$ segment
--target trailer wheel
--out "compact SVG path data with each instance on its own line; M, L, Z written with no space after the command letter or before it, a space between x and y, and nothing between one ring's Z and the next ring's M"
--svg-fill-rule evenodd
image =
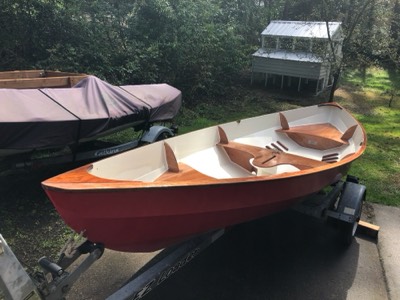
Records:
M353 240L358 226L358 221L360 220L362 211L362 205L366 198L366 187L353 181L347 181L344 186L339 203L338 207L338 211L341 215L341 218L337 221L339 221L339 232L341 236L342 243L346 246L350 246Z
M352 243L354 239L355 234L358 226L358 220L352 223L349 223L342 221L339 223L339 232L341 241L344 246L350 246Z
M167 139L173 136L174 135L172 135L168 132L162 132L156 139L156 141L159 141Z
M144 132L143 136L141 138L140 143L143 145L153 143L157 141L160 141L168 138L174 136L174 132L170 129L164 126L157 125L153 125L155 126L150 127L150 129Z

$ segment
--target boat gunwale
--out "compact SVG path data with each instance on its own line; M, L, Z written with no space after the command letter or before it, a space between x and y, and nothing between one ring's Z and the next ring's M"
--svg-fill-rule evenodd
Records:
M87 172L92 164L87 165L61 175L55 176L59 179L55 181L51 178L42 182L43 188L47 190L56 190L68 192L100 191L131 190L139 189L158 188L172 188L200 186L212 186L230 184L249 183L284 179L312 174L335 169L350 163L359 157L364 151L365 147L364 144L360 150L344 158L340 161L322 166L309 169L272 175L264 175L247 177L231 178L208 180L192 180L151 182L110 179L95 176ZM71 172L80 177L84 175L88 180L84 182L75 182L71 181L67 183L60 182L63 177L67 178Z
M142 189L177 188L200 186L213 186L229 184L251 183L284 179L312 174L338 168L351 163L362 155L365 151L367 144L367 137L365 129L359 121L349 112L336 102L330 103L322 103L317 106L330 106L346 110L351 116L362 131L362 141L359 149L355 152L347 155L339 161L331 163L321 166L293 172L286 172L278 174L231 178L215 179L211 178L207 180L187 180L165 181L156 181L122 180L99 177L89 173L94 163L89 164L48 179L42 182L42 187L46 190L54 190L68 192L90 192L99 191L103 192L108 191L122 191ZM70 177L83 179L84 177L85 181L71 181L67 182L63 179ZM210 127L217 127L218 125Z

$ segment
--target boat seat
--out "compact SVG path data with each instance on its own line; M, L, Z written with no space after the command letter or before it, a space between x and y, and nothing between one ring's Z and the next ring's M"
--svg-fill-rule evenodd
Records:
M329 123L324 123L305 125L290 127L286 118L282 113L279 113L282 128L275 131L279 132L284 133L296 143L303 147L315 149L320 150L326 150L338 147L349 144L348 140L352 137L357 127L357 125L352 126L347 129L345 133L341 133L336 127Z
M219 144L225 151L231 160L232 161L250 172L257 172L257 168L268 168L286 164L291 165L301 170L313 168L326 165L328 163L300 156L266 148L229 141L228 140L226 134L222 128L218 127L220 138Z

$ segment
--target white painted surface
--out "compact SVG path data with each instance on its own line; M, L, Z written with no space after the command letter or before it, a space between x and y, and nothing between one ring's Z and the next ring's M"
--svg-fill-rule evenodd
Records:
M184 163L204 174L218 179L225 178L237 178L255 176L249 172L231 161L222 148L218 146L219 140L218 126L213 126L139 148L103 160L93 164L93 168L90 172L94 175L100 177L129 180L153 181L167 170L167 165L164 147L164 143L168 143L173 151L178 162ZM281 142L288 148L287 152L293 154L317 160L321 160L324 155L338 153L339 159L358 150L363 137L362 128L358 127L353 138L349 140L350 145L327 150L322 150L311 149L300 146L284 134L275 131L281 128L279 114L274 113L220 125L227 134L228 140L264 148L274 143ZM330 123L342 132L357 123L347 111L328 106L312 106L283 112L288 121L290 126L326 123ZM282 165L276 167L259 170L258 175L270 175L300 171L291 165Z

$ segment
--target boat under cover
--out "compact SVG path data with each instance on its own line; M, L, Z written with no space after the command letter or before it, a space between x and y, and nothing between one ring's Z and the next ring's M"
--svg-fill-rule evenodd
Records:
M71 88L4 89L0 89L0 156L35 150L62 147L94 139L128 127L160 121L171 120L177 113L181 105L181 92L168 84L159 84L114 86L93 76L87 76Z
M160 249L202 233L259 218L286 209L305 198L340 180L347 172L351 163L364 152L366 145L366 132L353 116L338 104L328 103L250 118L206 128L141 147L70 171L44 181L42 185L50 199L65 222L78 233L82 232L90 241L104 244L108 248L116 250L134 252Z

